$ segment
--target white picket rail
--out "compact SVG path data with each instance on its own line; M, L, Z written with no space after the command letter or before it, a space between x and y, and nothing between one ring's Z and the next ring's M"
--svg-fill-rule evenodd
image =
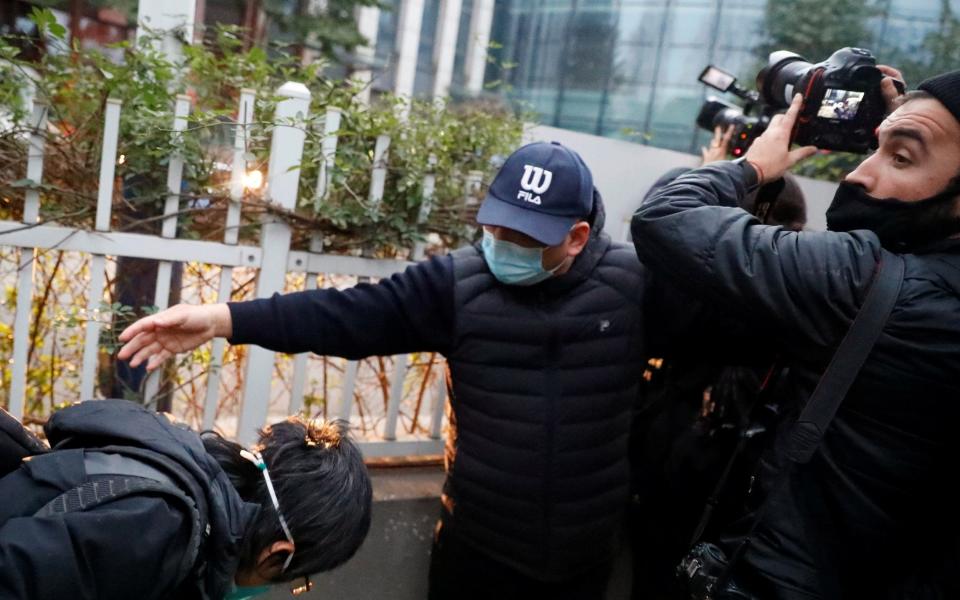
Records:
M41 197L34 187L26 191L22 222L0 221L0 245L20 248L8 408L16 416L22 416L25 408L28 332L33 296L34 258L40 252L52 250L80 252L90 256L87 316L79 400L94 399L101 322L97 317L104 294L106 256L119 256L159 260L155 304L165 308L170 291L172 263L194 261L221 267L218 301L230 299L233 268L259 268L256 296L262 298L283 290L287 273L305 273L307 290L317 287L320 276L334 274L370 278L384 278L408 266L406 261L323 254L322 240L316 236L307 252L290 250L291 229L277 217L263 217L259 248L238 244L248 127L254 120L254 92L242 89L239 102L228 208L223 242L176 239L183 161L177 154L170 156L162 231L159 236L110 231L121 106L117 100L107 100L94 231L38 223ZM309 109L310 93L304 85L288 81L276 93L284 99L278 102L268 170L270 201L288 209L295 207L305 135L302 123ZM360 441L366 456L440 455L446 388L442 375L433 386L429 406L420 407L429 435L398 440L397 429L409 361L405 354L395 358L384 424L376 439ZM242 405L239 417L238 438L243 444L253 442L256 430L270 419L269 406L275 362L274 352L252 346L247 354ZM322 203L329 192L341 114L333 106L326 111L322 145L324 160L319 171L314 203ZM33 108L26 178L37 184L42 182L47 107L37 102ZM225 341L216 339L204 389L202 427L213 427L220 399L220 379ZM382 199L388 159L389 136L380 136L376 141L369 199L375 205ZM352 360L345 367L338 405L329 406L329 415L349 419L354 399L358 363ZM295 357L288 414L301 410L309 363L304 355ZM190 109L189 97L179 96L174 107L173 135L184 130ZM424 181L425 199L421 219L428 217L435 179L431 173ZM146 379L145 396L149 401L158 390L157 374ZM423 246L418 244L413 253L415 259L423 258Z

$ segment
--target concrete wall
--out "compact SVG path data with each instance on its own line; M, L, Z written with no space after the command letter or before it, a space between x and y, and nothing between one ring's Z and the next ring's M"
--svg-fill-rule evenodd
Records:
M374 491L373 517L370 533L356 556L338 569L312 578L315 588L309 593L297 597L306 599L393 600L427 600L429 561L434 528L440 513L439 497L444 476L442 467L437 467L371 469ZM607 600L628 600L630 586L630 550L625 548L615 565L608 588ZM289 586L276 586L266 598L273 600L290 599Z
M606 230L616 240L625 240L630 217L651 185L664 173L672 168L683 166L694 167L699 165L700 157L668 150L546 126L533 126L527 133L527 141L558 141L576 150L591 169L596 186L604 198L607 213ZM808 228L822 230L826 228L824 213L834 194L836 184L800 177L799 181L807 200Z

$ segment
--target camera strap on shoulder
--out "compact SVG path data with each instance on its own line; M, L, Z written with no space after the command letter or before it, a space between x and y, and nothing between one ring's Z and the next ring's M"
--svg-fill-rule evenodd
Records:
M757 509L748 532L730 558L719 584L728 579L733 567L745 553L774 496L783 488L796 465L808 463L816 452L839 407L877 341L893 309L901 289L905 270L904 258L896 254L884 252L864 302L795 424L786 443L787 464L782 467L768 494Z

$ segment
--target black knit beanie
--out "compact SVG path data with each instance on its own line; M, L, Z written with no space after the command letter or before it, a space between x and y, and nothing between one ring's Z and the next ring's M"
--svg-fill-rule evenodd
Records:
M925 91L933 96L938 100L951 112L958 122L960 122L960 69L926 79L918 87L917 89Z

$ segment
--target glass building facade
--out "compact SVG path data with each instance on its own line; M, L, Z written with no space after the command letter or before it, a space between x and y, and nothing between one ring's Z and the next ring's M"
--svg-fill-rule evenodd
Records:
M738 76L745 87L752 87L756 72L762 64L756 47L761 43L768 0L497 0L490 40L496 42L486 76L487 81L502 81L502 91L510 100L533 109L543 124L606 136L622 138L664 148L696 153L710 135L696 128L694 121L705 96L719 93L700 84L696 79L705 66L712 63ZM893 49L905 52L918 49L926 35L940 27L941 0L881 0L868 24L873 38L869 46L881 59ZM950 0L950 5L960 13L960 0ZM808 57L819 62L827 57Z
M705 66L711 63L737 76L744 87L752 88L757 70L764 64L758 48L765 40L764 28L768 5L781 0L495 0L485 81L488 90L532 111L543 124L693 153L709 139L709 133L696 128L694 121L706 96L721 94L696 81ZM924 39L943 25L941 17L945 5L960 15L960 0L866 0L876 15L867 20L868 40L851 40L848 45L862 43L884 60L921 56ZM397 56L397 21L404 0L386 0L379 17L373 90L393 90ZM442 0L424 0L413 94L426 98L432 93L435 45ZM475 0L462 0L451 88L454 97L465 93L465 61ZM827 56L807 56L818 62Z

